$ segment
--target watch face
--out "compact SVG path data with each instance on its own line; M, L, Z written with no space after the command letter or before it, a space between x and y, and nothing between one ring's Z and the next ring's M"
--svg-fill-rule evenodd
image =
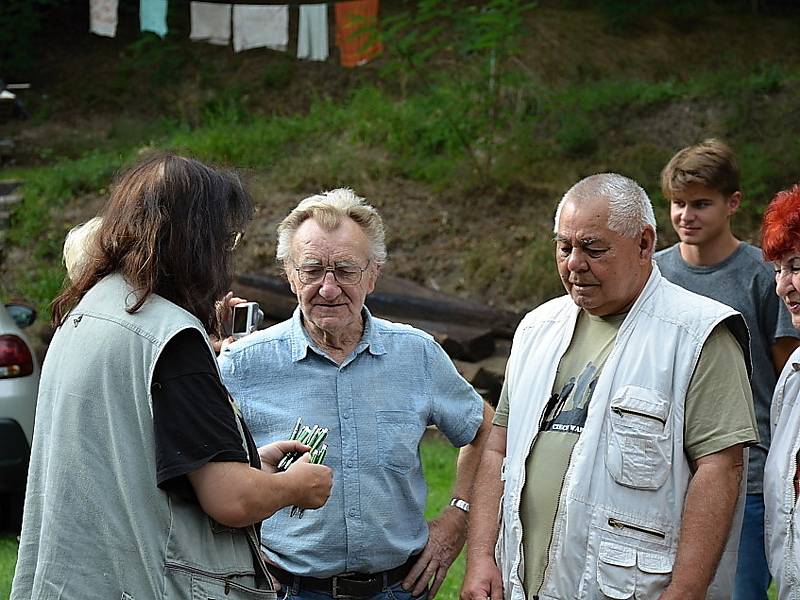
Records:
M468 502L462 499L457 498L453 498L450 502L450 506L457 507L465 512L469 512L470 506Z

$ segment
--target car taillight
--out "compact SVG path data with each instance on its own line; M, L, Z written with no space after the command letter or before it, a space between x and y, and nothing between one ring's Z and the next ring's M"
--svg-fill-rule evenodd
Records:
M9 378L30 375L33 371L33 359L30 351L27 345L22 339L15 335L0 335L0 378Z

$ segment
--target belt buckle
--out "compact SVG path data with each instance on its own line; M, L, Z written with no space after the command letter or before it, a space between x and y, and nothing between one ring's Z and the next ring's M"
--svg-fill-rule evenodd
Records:
M339 576L333 576L332 581L331 594L332 598L345 598L350 597L346 594L339 595L338 584Z
M332 576L332 581L331 594L332 598L345 598L350 597L346 594L339 595L339 580L340 576Z
M346 598L351 599L361 597L357 595L355 597L350 593L339 593L339 580L341 579L346 582L369 584L375 581L379 577L374 575L368 579L362 580L355 580L351 578L354 573L339 574L341 575L332 576L331 581L331 594L332 598Z

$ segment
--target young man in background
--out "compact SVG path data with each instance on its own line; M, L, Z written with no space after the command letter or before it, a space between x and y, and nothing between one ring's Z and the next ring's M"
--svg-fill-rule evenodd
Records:
M678 152L661 172L662 193L670 203L671 222L681 242L654 254L658 267L666 278L692 291L728 304L744 316L751 336L752 377L751 385L761 443L750 448L746 502L733 600L766 600L770 578L764 550L764 505L762 488L764 464L770 443L769 417L771 396L777 377L791 352L800 344L797 331L792 328L789 313L774 293L774 273L758 248L736 238L731 229L731 218L741 204L739 170L732 150L718 139L709 139Z

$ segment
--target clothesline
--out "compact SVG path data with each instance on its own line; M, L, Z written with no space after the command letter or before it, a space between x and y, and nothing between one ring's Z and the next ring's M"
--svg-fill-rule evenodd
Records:
M333 5L335 17L335 44L339 48L341 66L352 67L364 64L382 52L382 44L374 34L378 24L379 0L348 0L329 3L288 1L280 3L245 1L241 2L195 1L190 2L191 40L226 46L232 43L235 52L261 47L281 51L287 51L289 39L289 8L298 9L297 58L324 62L329 57L328 23L328 6ZM118 0L90 0L90 31L100 36L115 37L118 17ZM140 29L164 37L167 33L167 0L140 0Z

